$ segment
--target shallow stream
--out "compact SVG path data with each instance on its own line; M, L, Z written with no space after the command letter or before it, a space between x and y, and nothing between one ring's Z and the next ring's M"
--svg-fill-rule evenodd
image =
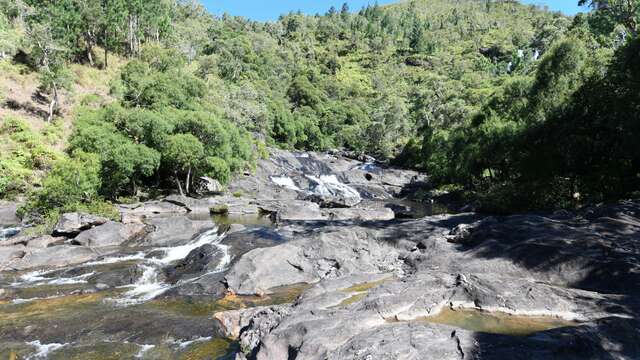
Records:
M204 232L186 244L170 247L122 248L115 254L77 266L47 271L0 272L0 341L0 359L202 359L217 358L233 351L235 344L219 336L216 323L212 316L215 311L276 303L289 302L302 291L298 288L279 290L272 296L260 298L225 297L221 295L185 296L178 290L191 286L204 278L212 278L211 282L221 279L231 262L230 246L223 243L225 236L216 228ZM214 249L214 266L203 272L179 278L177 282L168 281L166 269L176 265L192 251L204 245L211 245ZM247 227L271 226L263 219L227 219L226 224L240 222ZM218 223L224 225L223 219L216 219Z
M222 337L213 314L218 311L293 302L309 285L301 284L275 289L268 296L254 297L225 295L221 280L237 254L237 246L225 242L228 236L217 228L202 233L188 243L170 247L153 247L121 248L117 253L78 266L46 271L0 272L0 320L0 359L202 359L231 358L239 345ZM436 315L415 320L447 325L474 331L521 336L553 328L575 325L562 319L525 317L498 313L486 313L473 310L457 310L445 309ZM177 266L193 250L206 245L213 247L213 265L205 270L170 281L166 269ZM252 216L215 216L214 220L218 227L227 229L236 225L253 232L272 231L274 226L268 217ZM345 289L351 296L338 306L347 306L362 299L372 287L379 285L382 280ZM424 208L425 216L440 209ZM269 246L251 243L245 251L257 246ZM3 230L2 237L15 230ZM211 285L212 289L201 289L204 284ZM399 201L398 205L414 205Z

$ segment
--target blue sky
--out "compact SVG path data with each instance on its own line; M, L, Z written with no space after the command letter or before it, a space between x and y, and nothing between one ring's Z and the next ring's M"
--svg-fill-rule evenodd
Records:
M320 13L325 13L332 5L339 9L345 0L206 0L202 0L209 10L215 14L221 14L226 12L232 15L242 16L261 21L277 19L279 15L293 11L301 10L305 13L311 14ZM545 4L554 10L559 10L567 14L574 14L581 9L577 6L578 0L522 0L522 2L530 4ZM346 0L352 11L357 10L369 3L375 2L375 0ZM394 0L378 0L380 4L392 3Z

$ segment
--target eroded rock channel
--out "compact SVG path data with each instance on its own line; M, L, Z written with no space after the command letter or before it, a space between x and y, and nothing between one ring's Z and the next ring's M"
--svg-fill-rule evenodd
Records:
M434 204L415 202L416 189L423 188L428 178L415 172L387 168L367 159L355 160L336 154L294 153L273 150L270 158L259 163L256 173L236 179L225 193L196 199L172 196L152 202L120 206L120 222L82 214L66 214L50 236L28 236L13 214L16 206L3 204L0 255L0 358L100 359L105 358L188 359L640 359L640 301L640 202L631 201L592 207L578 211L531 215L493 216L472 213L444 214Z

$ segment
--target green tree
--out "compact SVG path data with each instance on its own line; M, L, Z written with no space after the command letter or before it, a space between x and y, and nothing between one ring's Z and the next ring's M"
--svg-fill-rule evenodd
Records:
M41 189L36 192L28 206L30 210L44 214L50 209L63 208L71 204L87 203L98 199L98 192L101 186L100 166L100 162L97 155L80 152L75 152L70 159L62 159L55 163L52 169L44 180Z
M179 179L180 175L185 176L185 192L189 194L192 175L192 173L199 169L205 162L204 148L201 142L194 136L190 134L177 134L169 137L165 148L163 152L163 161L166 167L172 170L176 177L176 181L180 192L183 196L185 193ZM215 166L215 162L211 165Z
M638 32L638 18L640 15L640 2L636 0L579 0L579 6L588 5L598 12L604 13L619 23L624 25L634 38Z
M50 100L47 121L51 122L59 106L59 93L64 89L68 89L72 86L71 73L66 65L66 55L65 50L53 37L52 30L49 24L36 22L32 19L28 26L27 31L30 42L33 44L33 54L39 71L40 79L40 87L43 92L50 95Z

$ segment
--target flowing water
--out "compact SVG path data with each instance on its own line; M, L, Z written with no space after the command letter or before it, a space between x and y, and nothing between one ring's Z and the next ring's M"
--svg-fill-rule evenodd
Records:
M0 241L2 241L7 239L15 235L21 231L21 227L10 227L6 228L0 228Z
M211 316L214 311L244 306L242 299L231 300L222 298L170 295L171 291L191 284L206 276L221 276L231 263L230 247L222 242L226 236L213 229L203 233L189 243L171 247L121 249L121 253L72 267L61 269L0 273L0 359L118 359L122 358L157 359L201 359L222 356L235 345L216 334L216 324ZM206 272L184 277L173 283L166 280L165 269L174 266L192 251L204 245L213 245L216 262ZM2 236L10 232L3 229Z

